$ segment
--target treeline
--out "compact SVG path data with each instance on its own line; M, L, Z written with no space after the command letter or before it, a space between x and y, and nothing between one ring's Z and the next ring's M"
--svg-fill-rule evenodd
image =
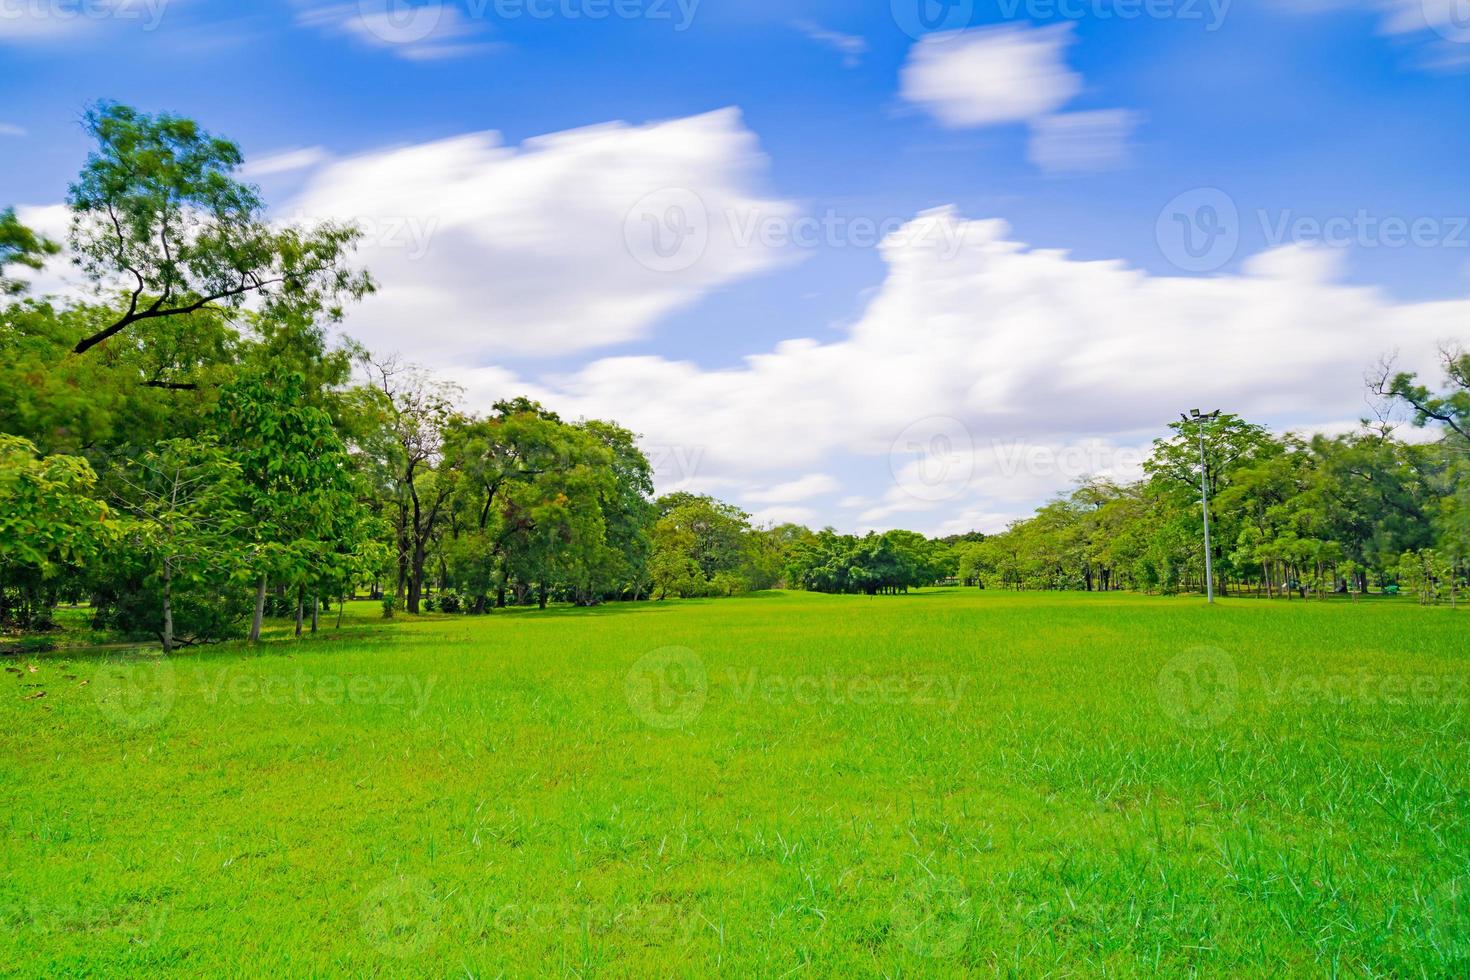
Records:
M950 580L988 587L1183 590L1202 584L1196 426L1205 425L1216 569L1222 589L1301 595L1402 583L1424 596L1451 595L1467 552L1466 451L1470 437L1470 359L1447 353L1450 393L1436 396L1410 376L1385 371L1379 392L1447 433L1442 443L1411 446L1380 430L1332 439L1276 437L1235 417L1181 424L1156 445L1145 481L1127 487L1091 481L1001 534L931 540L909 531L848 535L789 524L760 529L736 506L685 492L655 499L650 465L631 432L608 420L567 420L532 400L505 399L481 414L463 409L459 391L419 368L329 338L348 304L375 289L369 274L350 265L358 232L349 226L284 227L269 221L256 189L237 180L240 151L187 119L103 103L85 116L96 147L67 195L73 221L64 250L94 290L82 297L30 296L16 268L38 268L63 249L0 210L0 626L44 630L60 602L87 602L98 627L175 646L259 633L266 616L293 616L298 634L363 590L395 610L483 613L497 607L728 595L776 587L877 596Z
M1141 482L1123 485L1091 479L995 536L959 546L958 574L966 583L1017 589L1137 590L1167 593L1205 589L1199 438L1204 437L1215 588L1221 592L1289 598L1407 587L1426 601L1453 600L1464 584L1470 545L1470 439L1464 424L1470 417L1470 357L1452 350L1444 356L1453 392L1437 397L1408 376L1385 371L1374 387L1381 394L1409 408L1418 424L1443 423L1446 438L1436 443L1410 444L1395 438L1386 424L1335 437L1276 436L1233 415L1173 423L1171 437L1156 441Z

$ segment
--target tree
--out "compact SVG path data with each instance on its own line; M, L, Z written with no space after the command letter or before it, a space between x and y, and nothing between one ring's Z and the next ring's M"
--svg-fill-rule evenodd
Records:
M119 283L124 290L124 309L75 342L73 352L82 354L137 323L213 310L238 310L251 298L266 315L284 316L320 313L340 320L342 300L359 298L374 287L369 276L344 264L359 234L354 227L327 223L309 229L276 227L268 220L257 190L233 178L244 159L235 143L205 133L193 120L165 113L150 115L117 103L103 102L86 111L85 127L97 143L67 198L73 213L71 244L78 265L92 281L108 289Z
M238 590L231 587L244 558L239 534L247 518L238 508L242 494L239 465L218 445L203 441L167 440L127 465L117 503L130 519L123 535L135 561L145 569L145 578L157 587L157 634L165 653L171 653L177 643L219 638L236 620ZM176 606L180 593L193 599L184 630L176 620ZM148 611L146 601L141 605L124 603L123 622Z
M24 629L45 624L55 600L41 591L67 571L75 571L98 555L116 529L105 503L93 498L96 476L86 460L69 456L42 457L29 440L0 433L0 624L13 621Z
M434 380L424 369L400 363L395 357L376 361L369 356L362 361L375 393L375 402L387 434L388 466L396 510L397 598L407 598L406 607L411 614L419 614L429 547L456 486L448 472L440 473L445 431L459 416L454 404L461 391L456 386Z
M232 458L239 466L251 548L249 562L256 586L250 641L259 640L268 584L272 579L297 590L297 633L301 627L301 613L308 586L339 582L364 544L365 516L357 500L350 458L326 411L308 404L304 376L279 366L243 375L222 390L217 410L217 426Z
M693 559L699 567L706 582L721 572L740 570L746 563L748 556L746 537L750 530L748 515L737 507L704 495L676 492L659 498L656 503L659 514L659 526L687 531L687 535L673 536L665 535L662 539L666 544L676 540L688 548L685 556Z
M648 585L648 562L652 547L651 531L655 521L656 507L652 500L654 489L651 463L637 445L633 433L611 422L589 420L580 425L608 455L607 471L612 480L597 489L606 539L594 555L588 577L588 591L628 593L636 600Z
M1394 372L1391 359L1382 364L1380 373L1371 386L1376 395L1406 404L1413 411L1413 424L1418 428L1437 421L1465 442L1470 442L1470 351L1447 346L1440 351L1448 389L1445 394L1436 394L1418 382L1415 373Z

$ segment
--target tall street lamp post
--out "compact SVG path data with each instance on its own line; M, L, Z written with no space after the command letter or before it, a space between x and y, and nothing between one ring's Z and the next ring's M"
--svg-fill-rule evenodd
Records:
M1211 547L1210 538L1210 518L1208 506L1208 478L1205 439L1205 423L1218 419L1221 414L1219 410L1202 414L1198 408L1191 410L1190 416L1184 416L1181 412L1181 418L1187 423L1193 422L1198 425L1200 448L1201 476L1201 492L1204 533L1204 550L1207 596L1207 602L1213 604L1214 600Z

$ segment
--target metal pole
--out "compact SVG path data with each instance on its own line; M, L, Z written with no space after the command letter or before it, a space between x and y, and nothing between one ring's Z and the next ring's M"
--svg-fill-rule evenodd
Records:
M1210 524L1208 507L1207 468L1204 421L1206 417L1199 418L1200 430L1201 488L1204 528L1205 567L1207 590L1207 602L1212 604L1214 600L1210 535Z

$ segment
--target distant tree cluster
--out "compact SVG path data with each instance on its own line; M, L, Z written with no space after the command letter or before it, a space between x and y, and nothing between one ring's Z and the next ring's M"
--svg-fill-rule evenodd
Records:
M1374 389L1445 435L1438 443L1406 444L1384 427L1335 438L1275 436L1234 416L1179 424L1155 445L1143 482L1124 486L1091 480L1000 534L929 539L908 530L854 536L790 524L753 528L749 514L713 498L680 491L655 499L651 468L631 432L607 420L568 420L524 397L499 401L484 415L463 410L458 390L419 368L328 337L348 304L374 290L372 277L350 264L358 232L348 224L285 228L268 220L256 189L236 179L240 150L187 119L102 103L85 116L96 145L68 196L73 221L65 251L96 288L87 300L27 296L24 269L36 269L63 249L0 210L0 626L44 630L61 601L88 602L97 626L174 647L233 636L259 637L266 617L291 617L297 633L317 628L320 613L366 590L385 611L483 613L503 606L722 596L778 587L868 595L891 594L946 581L1002 588L1178 591L1203 585L1197 427L1205 426L1216 573L1222 590L1303 596L1400 586L1427 601L1455 601L1470 543L1470 357L1446 352L1447 393L1431 392L1412 375L1384 370Z
M1372 585L1392 589L1402 586L1425 598L1453 600L1464 581L1470 546L1470 439L1464 436L1470 417L1470 356L1447 350L1444 363L1453 391L1443 396L1430 395L1411 375L1386 372L1374 388L1398 403L1416 404L1416 424L1444 423L1444 439L1419 445L1398 440L1384 424L1342 436L1276 436L1235 416L1172 423L1172 436L1156 441L1142 481L1127 485L1091 480L1044 506L1033 516L981 541L956 544L959 576L968 584L1016 589L1142 590L1167 593L1203 589L1205 575L1199 455L1200 429L1204 429L1215 583L1219 591L1248 592L1274 597L1365 593Z

